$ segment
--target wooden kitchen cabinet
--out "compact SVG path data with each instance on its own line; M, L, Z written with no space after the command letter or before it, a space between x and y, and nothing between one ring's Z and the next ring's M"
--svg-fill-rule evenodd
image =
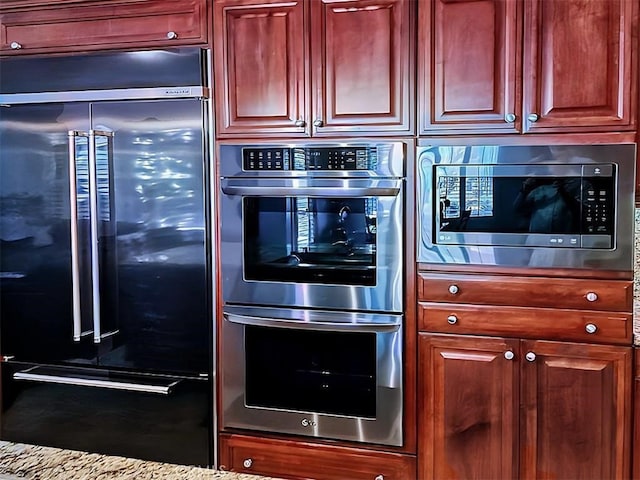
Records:
M634 410L635 414L634 427L634 438L632 444L632 457L633 471L632 478L636 480L640 480L640 402L640 348L635 348L635 379L634 384L635 388L634 401Z
M146 0L76 1L63 0L57 2L47 1L21 2L8 0L0 5L0 52L4 55L35 53L51 53L121 48L141 48L189 45L206 45L208 40L207 0L183 0L179 2L170 2L163 0Z
M224 0L214 5L215 57L217 135L222 138L283 136L300 137L332 135L411 135L414 130L413 97L413 69L415 3L409 0L295 0L287 3L250 0Z
M502 133L535 133L633 131L636 125L637 59L632 53L632 45L637 42L638 2L634 0L603 1L599 0L434 0L419 4L418 76L419 134Z
M407 480L416 478L416 460L414 456L354 448L252 436L220 434L220 469L243 473L294 479L337 480Z
M421 439L419 453L419 479L517 478L579 478L583 479L628 478L630 470L631 398L631 347L465 336L455 336L419 333L419 433Z

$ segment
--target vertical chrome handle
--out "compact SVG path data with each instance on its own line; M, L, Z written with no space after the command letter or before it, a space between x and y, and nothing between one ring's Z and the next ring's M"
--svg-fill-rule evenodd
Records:
M73 342L79 342L82 334L81 315L80 278L80 270L78 228L77 184L76 169L76 138L83 133L75 131L68 131L69 167L69 184L70 218L71 250L72 290L73 324Z
M88 161L89 179L88 178L89 190L90 220L90 261L91 267L93 324L94 328L93 333L94 343L100 343L101 339L100 296L99 246L98 218L98 198L96 140L96 132L90 129L88 151L89 157Z

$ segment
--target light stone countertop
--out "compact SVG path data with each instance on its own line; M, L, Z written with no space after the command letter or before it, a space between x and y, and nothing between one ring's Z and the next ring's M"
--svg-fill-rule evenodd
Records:
M145 461L114 456L108 456L61 449L0 441L0 480L15 480L19 479L40 480L106 480L110 479L127 480L278 480L272 478L178 465Z

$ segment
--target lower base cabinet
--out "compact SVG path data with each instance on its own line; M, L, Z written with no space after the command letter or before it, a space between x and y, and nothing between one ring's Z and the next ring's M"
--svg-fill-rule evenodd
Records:
M416 478L416 460L413 456L393 453L288 440L283 440L232 434L220 434L220 469L229 471L291 479L340 480L407 480Z
M630 478L632 348L625 347L545 341L433 334L421 333L419 340L419 374L418 397L419 427L419 479L432 479L543 478L596 480Z

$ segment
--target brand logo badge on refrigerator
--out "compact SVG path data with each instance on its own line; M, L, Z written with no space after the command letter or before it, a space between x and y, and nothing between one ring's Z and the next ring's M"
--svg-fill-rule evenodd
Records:
M305 427L313 427L317 426L317 422L305 418L301 420L301 425Z
M172 88L170 89L166 89L165 91L165 95L171 96L190 95L191 93L191 89L189 88Z

